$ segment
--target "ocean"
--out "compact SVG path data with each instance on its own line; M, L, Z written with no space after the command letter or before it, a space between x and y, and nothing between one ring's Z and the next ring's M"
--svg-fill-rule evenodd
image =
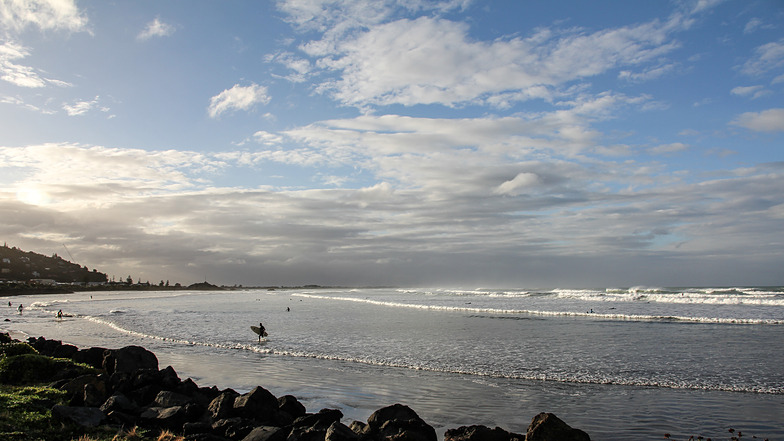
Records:
M59 339L76 345L115 348L133 344L155 351L162 368L170 364L183 379L189 377L201 385L247 391L260 384L277 396L295 394L311 413L325 407L341 409L346 424L353 420L365 421L374 410L397 402L410 406L443 437L444 430L477 423L524 434L531 418L540 412L552 412L571 425L586 431L595 440L662 439L667 432L674 440L700 436L729 440L731 428L750 438L784 439L784 287L685 288L632 287L612 289L460 289L334 288L218 291L124 291L4 297L0 309L2 330ZM261 343L249 327L262 321L270 335ZM15 310L20 302L26 307L21 316ZM55 319L59 309L68 317Z

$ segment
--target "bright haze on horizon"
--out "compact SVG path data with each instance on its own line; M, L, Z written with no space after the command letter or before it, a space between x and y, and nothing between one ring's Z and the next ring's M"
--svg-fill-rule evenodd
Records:
M290 0L250 2L189 1L0 0L0 240L25 250L65 256L64 244L77 262L120 279L254 285L306 284L498 286L763 285L784 283L784 2L775 0L563 1L356 1Z

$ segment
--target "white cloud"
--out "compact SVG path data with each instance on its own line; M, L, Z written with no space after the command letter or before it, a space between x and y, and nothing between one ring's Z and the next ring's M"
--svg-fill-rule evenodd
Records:
M48 85L63 86L70 86L70 84L62 81L44 77L35 69L31 67L18 64L13 60L23 59L30 55L29 49L17 43L11 41L7 41L0 45L0 79L8 82L20 87L31 88L40 88Z
M100 106L100 97L96 96L93 100L88 101L84 100L80 101L77 101L72 104L68 104L64 103L62 107L66 112L69 116L78 116L83 115L90 111L90 110L97 109L103 112L109 112L110 109L108 107Z
M741 68L741 72L747 75L756 76L764 74L779 67L784 66L784 38L775 42L771 42L756 48L754 52L754 56L747 61Z
M667 39L676 24L656 22L589 33L578 29L563 31L541 29L529 38L516 37L491 41L476 41L469 37L467 24L427 17L413 20L399 20L382 24L342 41L315 41L302 46L307 54L318 59L316 66L338 73L340 77L322 84L319 90L331 94L342 103L357 106L399 104L408 105L437 103L452 106L464 103L479 102L504 106L512 100L522 100L553 95L547 89L603 73L616 67L638 65L658 58L676 48L677 44ZM673 67L666 65L646 69L639 79L660 77Z
M142 40L147 40L154 37L163 37L172 35L175 32L176 28L172 25L162 22L159 18L155 18L154 20L147 24L146 28L141 32L137 35L137 39Z
M784 131L784 108L775 108L757 112L747 112L740 115L731 123L754 131L769 132Z
M534 186L539 183L539 177L534 173L523 172L525 173L520 173L512 179L504 182L493 190L493 193L503 195L510 195L515 196L521 194L526 188Z
M210 104L208 108L209 117L216 118L225 112L233 110L248 110L256 104L259 103L265 104L269 102L270 98L267 93L267 88L254 83L249 86L241 86L237 84L230 89L225 90L210 99Z
M249 181L241 188L217 188L198 178L206 166L231 174L243 155L223 159L188 151L150 151L56 144L0 149L0 161L8 167L24 167L30 174L0 189L0 210L7 214L0 225L0 236L18 238L23 249L35 235L39 246L77 245L85 259L104 271L123 271L129 259L135 261L132 271L148 273L150 278L194 282L210 267L219 283L303 284L303 278L318 274L318 283L420 283L433 268L425 262L440 261L453 270L454 283L476 282L474 275L493 268L509 267L508 271L492 271L495 283L530 280L523 262L532 255L562 277L580 266L556 264L560 259L593 258L603 255L623 256L624 265L640 268L646 255L661 253L690 260L689 273L702 261L699 256L728 254L735 263L746 254L778 256L781 248L769 235L780 230L784 190L782 166L771 164L739 170L716 171L712 179L687 184L675 173L653 172L655 165L629 162L533 160L511 163L463 149L433 151L426 162L412 153L387 156L385 170L400 169L427 186L405 185L376 174L375 182L356 188L286 190L258 189ZM469 132L501 128L505 121L479 121ZM358 127L396 123L370 118L352 122ZM334 185L345 184L344 176L316 175ZM376 267L367 264L383 259L398 264ZM409 121L409 126L439 127L424 121Z
M740 86L736 87L731 90L731 94L744 97L747 97L751 99L756 99L773 93L760 85L756 85L754 86Z
M0 20L5 27L19 31L29 25L33 25L44 31L51 30L64 30L74 32L84 31L88 21L87 17L79 11L74 0L9 0L0 2Z
M309 60L297 56L290 52L282 52L274 55L269 55L264 59L268 62L275 62L281 64L291 72L290 74L282 77L292 82L298 83L306 81L308 77L308 75L313 69Z
M677 143L664 144L653 147L647 150L650 154L655 155L669 154L683 151L688 150L689 146L686 144L677 142Z

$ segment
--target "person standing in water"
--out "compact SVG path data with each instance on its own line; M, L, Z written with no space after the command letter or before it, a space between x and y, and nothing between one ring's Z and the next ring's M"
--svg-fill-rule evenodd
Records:
M265 328L261 322L259 324L259 343L265 334Z
M23 304L20 303L17 309L18 309L19 314L21 315L23 311L24 307L23 308Z

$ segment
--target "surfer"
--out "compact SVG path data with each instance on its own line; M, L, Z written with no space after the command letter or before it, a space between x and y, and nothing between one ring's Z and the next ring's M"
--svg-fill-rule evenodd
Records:
M259 342L261 341L262 337L265 333L265 329L262 323L260 321L259 326L259 331L260 329L259 336Z
M57 318L60 319L63 317L63 313L62 310L59 310L57 314Z
M24 307L23 308L23 304L20 303L17 309L18 309L19 314L21 315L23 311Z

